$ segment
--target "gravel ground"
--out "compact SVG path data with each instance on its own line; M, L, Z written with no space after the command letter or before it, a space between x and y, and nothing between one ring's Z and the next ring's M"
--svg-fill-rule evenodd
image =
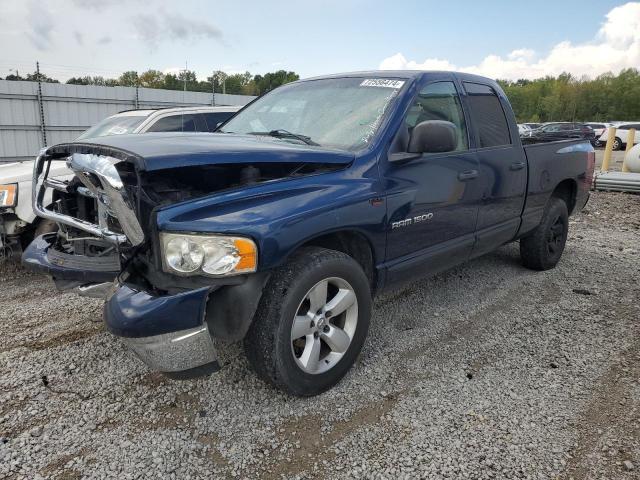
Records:
M207 378L176 383L148 370L105 331L101 323L101 303L54 291L49 281L8 262L0 267L0 477L5 478L346 478L499 478L620 479L640 478L640 196L595 192L585 212L572 218L567 249L557 269L539 274L520 267L517 244L504 246L496 252L448 272L377 299L370 335L359 361L342 382L330 392L311 399L290 398L259 382L248 368L239 344L221 346L223 370Z

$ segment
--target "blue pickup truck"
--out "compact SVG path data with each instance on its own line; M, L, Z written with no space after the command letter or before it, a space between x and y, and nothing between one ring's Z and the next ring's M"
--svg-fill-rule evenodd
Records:
M315 395L334 386L352 366L366 339L374 294L435 273L491 251L508 242L519 241L523 266L537 270L552 269L561 258L568 232L568 217L586 204L594 167L594 152L588 141L564 141L522 146L511 107L498 84L484 77L450 72L374 71L313 78L285 85L252 102L212 134L173 134L123 135L56 145L41 151L34 166L33 207L39 216L58 222L60 231L39 236L22 255L25 266L51 275L59 289L75 289L82 295L105 297L104 320L108 330L123 340L146 364L173 377L184 378L217 370L216 342L242 340L252 369L264 380L294 395ZM76 178L64 182L48 178L51 162L66 161ZM42 200L49 189L53 190L54 207L45 207Z

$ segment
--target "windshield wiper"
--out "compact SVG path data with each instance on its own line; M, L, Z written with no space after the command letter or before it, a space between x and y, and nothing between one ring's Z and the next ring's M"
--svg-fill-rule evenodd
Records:
M319 144L311 140L312 139L308 136L303 135L290 132L284 129L277 129L266 132L247 132L253 135L258 135L271 136L271 137L287 139L287 138L299 140L308 145L319 146Z

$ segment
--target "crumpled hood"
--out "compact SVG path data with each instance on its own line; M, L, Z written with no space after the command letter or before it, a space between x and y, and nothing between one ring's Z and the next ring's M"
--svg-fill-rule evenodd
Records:
M55 156L64 156L70 153L91 153L111 156L134 163L139 170L151 171L191 166L220 164L297 163L309 163L350 164L355 157L352 153L320 147L294 143L270 137L250 135L196 133L149 133L141 135L124 135L110 136L57 145L48 149L47 154Z
M26 162L8 163L0 163L0 184L18 183L32 181L34 161L24 161ZM52 178L58 176L71 175L74 173L69 169L67 168L65 163L61 162L56 162L51 164L50 177Z

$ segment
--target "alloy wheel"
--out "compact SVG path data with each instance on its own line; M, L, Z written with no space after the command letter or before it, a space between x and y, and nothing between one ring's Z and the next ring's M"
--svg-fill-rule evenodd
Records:
M326 372L338 363L348 350L355 334L358 320L358 301L354 290L348 282L338 277L332 277L320 281L308 291L299 305L292 323L291 336L291 350L296 363L300 369L309 374L318 374Z
M562 217L558 216L552 225L549 231L547 243L547 247L548 251L551 255L555 255L562 247L562 241L563 243L565 225Z

